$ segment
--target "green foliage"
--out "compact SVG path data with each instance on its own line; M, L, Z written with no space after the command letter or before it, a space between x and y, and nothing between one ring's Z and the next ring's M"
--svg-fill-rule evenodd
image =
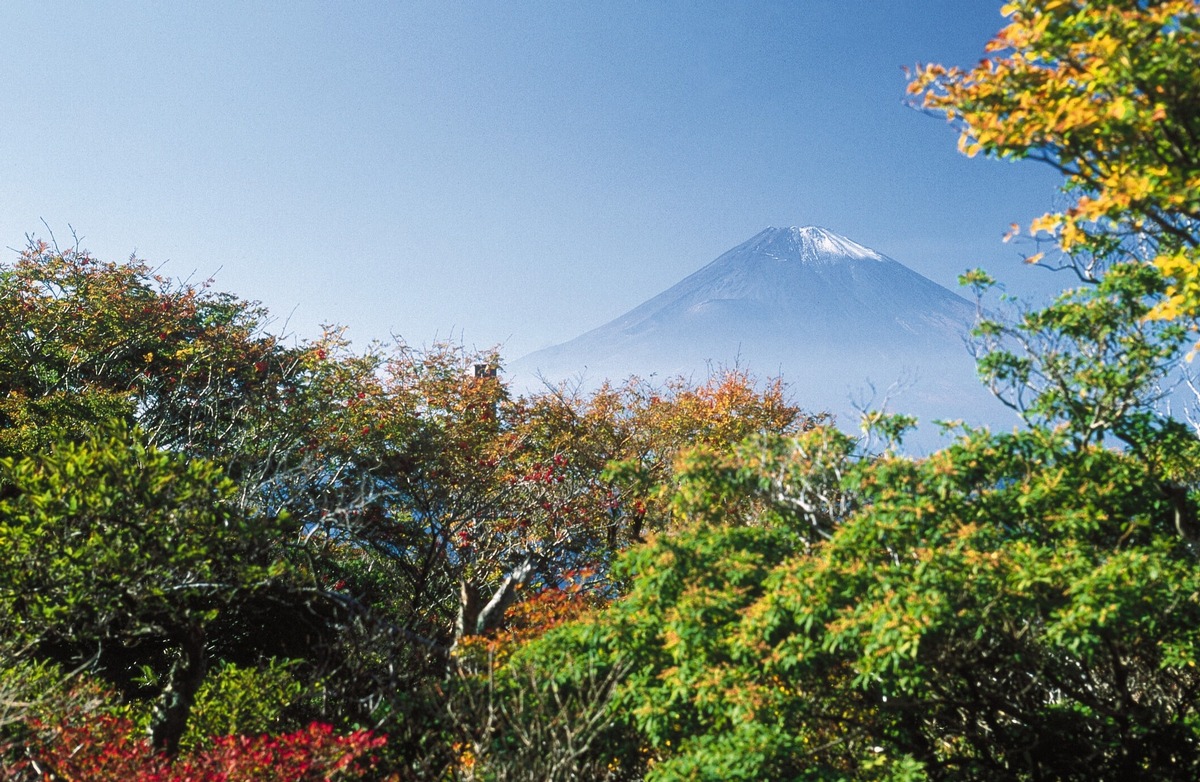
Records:
M273 734L303 727L289 718L305 695L306 687L292 672L296 664L285 661L271 660L262 666L246 667L227 662L210 672L196 694L186 731L181 741L182 749L189 750L202 745L217 736Z
M564 660L564 678L599 660L624 660L631 667L614 695L615 717L634 730L633 743L652 755L646 778L888 778L1060 779L1191 778L1200 768L1195 653L1200 637L1200 582L1190 541L1178 534L1178 507L1143 460L1099 446L1075 446L1067 433L1036 429L999 437L977 432L921 462L892 456L856 463L843 484L859 506L815 546L804 545L785 527L705 523L626 554L620 567L632 578L630 595L583 625L553 632L520 654Z
M747 607L762 596L762 584L772 565L782 561L795 538L784 530L759 527L701 527L654 539L650 545L631 550L620 562L621 575L632 580L631 594L596 616L552 631L515 653L506 669L536 668L559 687L577 688L592 678L620 675L611 702L616 727L594 749L599 757L609 759L633 778L649 767L653 779L657 763L676 755L681 744L693 737L718 733L744 723L762 693L745 671L729 664L736 647L725 634ZM740 758L747 747L729 747Z
M115 638L170 637L186 626L210 620L221 607L278 573L278 564L270 557L276 520L241 516L231 505L235 487L214 465L198 460L187 460L146 445L139 436L117 426L79 443L60 443L44 454L0 460L0 483L5 488L0 510L0 622L11 635L39 645L68 644L83 648Z
M15 655L6 655L0 669L0 768L4 763L4 757L13 747L7 739L20 738L33 720L54 721L68 713L103 714L126 717L131 716L136 710L127 704L122 704L114 691L93 677L65 671L60 665L44 660L17 659Z
M993 318L983 320L975 331L980 353L979 372L1001 399L1033 422L1067 426L1080 442L1097 442L1109 433L1123 436L1127 421L1138 411L1150 411L1173 382L1187 338L1187 330L1177 324L1146 319L1167 287L1157 269L1138 262L1117 262L1093 284L1063 293L1050 307L1024 312L1014 324Z
M160 672L165 711L152 720L169 748L176 745L197 687L203 679L208 647L220 641L216 631L226 617L283 582L284 566L279 558L278 519L243 514L232 502L237 487L214 465L147 446L140 434L114 424L79 442L61 442L34 456L0 459L0 627L10 642L27 648L32 655L91 665L120 682L132 666L148 665Z
M853 439L831 426L819 426L790 438L777 435L754 436L728 449L700 448L684 453L677 463L677 488L671 504L674 512L691 523L722 523L732 518L758 524L777 525L790 529L805 542L824 538L852 509L854 497L843 489L842 482L853 461L857 446Z
M985 316L977 330L981 374L1029 423L1027 430L998 435L963 427L955 444L922 460L902 457L891 447L909 423L904 417L868 421L888 446L880 456L856 456L847 445L813 448L813 437L747 442L731 453L700 451L685 457L674 506L686 527L625 554L618 567L630 592L604 612L546 635L513 657L559 661L561 679L579 678L585 666L629 664L610 707L617 724L627 727L623 757L642 757L646 779L1193 779L1200 775L1200 579L1199 440L1193 427L1162 413L1157 403L1176 374L1187 337L1186 324L1153 319L1194 313L1196 116L1196 4L1190 0L1101 3L1030 0L1004 6L1011 20L978 68L967 72L930 65L913 82L928 107L960 124L966 152L1042 159L1064 172L1071 205L1033 224L1052 238L1084 285L1012 320ZM982 297L995 283L985 272L963 277Z

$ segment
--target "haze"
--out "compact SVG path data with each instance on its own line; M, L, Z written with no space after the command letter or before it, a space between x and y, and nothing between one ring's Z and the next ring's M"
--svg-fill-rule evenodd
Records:
M418 344L449 336L480 347L501 343L508 357L566 340L611 319L769 225L820 224L893 257L946 286L966 267L987 264L1019 292L1038 284L1019 268L1020 249L998 241L1010 222L1028 220L1050 206L1055 179L1039 168L968 160L955 152L955 135L945 124L905 106L903 66L922 61L971 64L1002 23L993 0L891 3L812 0L807 2L566 4L550 2L261 3L7 2L0 11L0 107L6 119L0 168L0 241L15 249L46 223L64 243L73 227L85 246L106 259L137 253L177 277L216 275L218 287L268 304L283 329L313 337L324 321L346 324L357 343L394 334Z

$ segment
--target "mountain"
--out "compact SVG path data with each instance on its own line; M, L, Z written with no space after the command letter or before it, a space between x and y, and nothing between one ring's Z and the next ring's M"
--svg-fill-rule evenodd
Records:
M548 381L575 380L591 387L606 379L620 380L632 374L660 379L681 374L701 380L712 368L739 366L761 377L783 376L798 403L809 410L830 410L850 429L857 421L856 405L870 401L872 384L878 404L885 389L897 382L904 387L889 407L925 418L962 418L977 423L1010 420L977 380L965 339L977 312L974 304L894 260L825 229L811 226L767 229L730 250L675 285L614 320L565 343L532 353L514 362L509 371L515 388L531 388L541 379Z

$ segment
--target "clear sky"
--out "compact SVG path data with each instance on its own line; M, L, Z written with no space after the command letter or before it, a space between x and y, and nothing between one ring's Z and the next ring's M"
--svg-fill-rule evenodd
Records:
M1000 26L999 0L550 1L222 2L5 0L0 9L0 247L20 248L26 234L46 235L43 219L63 243L72 226L87 248L106 260L137 254L177 277L216 275L217 287L264 303L300 337L314 337L323 321L346 324L356 344L395 334L416 345L451 336L478 347L502 344L509 359L600 326L768 226L819 224L895 258L947 286L968 266L986 265L1018 293L1046 288L1046 275L1020 267L1019 248L999 242L1009 223L1037 216L1053 203L1056 178L1036 165L962 159L946 124L905 106L903 66L932 61L970 65Z

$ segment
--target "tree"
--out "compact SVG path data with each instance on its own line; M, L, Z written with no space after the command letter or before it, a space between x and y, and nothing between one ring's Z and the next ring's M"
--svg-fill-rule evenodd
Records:
M1107 437L1116 437L1137 448L1138 428L1147 416L1154 418L1161 403L1179 382L1180 361L1188 333L1180 324L1147 318L1168 287L1157 269L1137 261L1121 260L1114 263L1090 284L1061 294L1048 308L1024 311L1013 322L997 317L982 318L974 331L979 373L999 399L1032 423L1066 427L1079 443L1100 443ZM983 299L995 282L984 271L976 270L962 277Z
M1147 404L1109 405L1103 400L1145 400L1157 372L1147 373L1135 388L1122 368L1086 375L1106 388L1090 389L1052 360L1046 375L1057 380L1032 389L1030 429L1005 435L966 431L953 446L919 461L892 454L859 458L839 435L816 430L798 438L747 442L732 458L704 452L686 458L677 497L678 531L625 554L617 569L631 584L629 596L579 623L553 631L513 655L515 671L532 659L566 686L628 667L609 704L619 741L596 747L627 764L650 760L645 778L1060 779L1192 779L1200 769L1200 683L1194 660L1200 647L1196 541L1200 440L1179 422L1155 417ZM1162 291L1118 275L1111 288L1101 285L1054 305L1029 327L1055 333L1067 356L1091 356L1126 310L1112 304ZM1167 360L1178 352L1150 350L1136 361ZM1104 403L1075 406L1080 389ZM1110 433L1126 440L1123 451L1108 446Z
M128 685L130 670L144 665L162 676L156 714L152 721L153 742L157 749L175 752L214 651L236 645L238 632L230 630L231 615L262 600L288 607L290 589L280 551L280 518L243 514L233 503L236 486L209 462L188 459L149 446L136 434L117 425L77 443L61 442L40 454L0 460L0 627L8 639L22 642L32 656L88 666ZM262 635L250 644L268 652L271 640Z
M123 264L99 261L78 247L63 251L36 240L0 275L0 320L4 337L0 341L0 450L14 456L42 447L62 436L118 417L137 422L155 444L211 458L225 458L252 439L249 427L259 415L250 411L276 403L295 358L263 331L265 312L254 305L202 285L174 284L137 259Z
M971 71L931 64L919 70L909 86L927 110L944 115L961 130L959 147L969 155L981 153L1005 159L1031 158L1049 164L1064 175L1065 206L1033 220L1029 231L1063 253L1085 280L1094 280L1104 263L1119 255L1155 264L1170 282L1166 296L1156 305L1154 316L1169 319L1200 315L1200 119L1200 68L1195 67L1200 45L1200 8L1194 0L1113 0L1101 4L1082 0L1017 0L1002 7L1010 22L987 47L988 56Z
M849 497L839 489L841 472L849 466L853 441L831 428L818 427L791 438L771 434L753 438L732 451L710 445L680 461L673 527L620 556L616 576L630 591L607 608L562 625L504 655L488 673L487 701L493 734L481 730L485 755L478 759L492 769L508 767L502 750L506 736L531 733L527 723L541 717L544 729L590 729L587 744L565 759L578 767L604 768L610 779L638 779L645 773L690 776L702 769L713 779L783 778L780 765L765 762L754 747L744 744L729 747L734 766L707 759L687 773L667 762L711 720L742 725L752 713L748 705L761 699L761 688L749 687L761 660L750 657L735 671L728 664L728 632L735 633L739 615L764 596L764 582L772 567L824 540L849 509ZM571 703L573 708L547 708L549 700Z
M321 682L321 700L286 711L292 728L308 717L394 730L386 751L416 774L433 774L450 747L438 744L448 714L440 678L463 662L451 650L506 629L514 639L534 636L573 612L612 597L625 587L610 575L617 553L670 525L669 496L677 454L695 443L721 448L750 434L801 431L818 422L787 402L781 384L760 385L744 372L718 374L699 386L678 379L658 387L635 379L588 394L565 388L513 399L503 383L499 355L440 344L424 349L378 343L356 352L335 327L315 341L289 347L265 332L266 312L231 295L160 277L143 262L103 263L76 247L65 251L37 242L0 273L0 433L0 531L12 543L0 601L0 624L14 631L26 656L68 662L115 681L129 698L156 697L155 746L178 748L198 696L206 713L233 714L236 698L208 705L206 670L241 671L269 688L258 708L293 689ZM277 658L293 659L283 683L270 676Z
M644 758L646 779L1194 779L1200 771L1200 698L1197 578L1200 441L1189 427L1159 410L1160 385L1178 366L1186 337L1184 323L1151 320L1194 315L1197 234L1198 8L1194 2L1029 1L1004 6L1012 22L989 47L989 58L969 72L929 65L913 81L926 106L960 124L965 152L1040 159L1062 170L1071 204L1034 222L1034 230L1051 234L1063 265L1076 270L1083 285L1014 322L987 319L979 326L981 372L1027 419L1029 428L1008 435L962 429L955 444L920 461L889 453L867 459L834 449L835 458L780 465L789 441L777 441L756 461L693 455L677 496L682 531L625 554L618 570L631 575L629 597L581 622L554 630L513 657L539 660L567 681L583 681L586 671L629 667L610 704L624 743L602 748L617 758ZM806 507L836 509L816 525L795 513ZM975 271L967 281L986 289L988 276Z
M497 366L495 354L474 355L454 346L440 345L424 352L403 347L349 372L358 379L323 381L342 402L319 424L312 455L326 470L310 487L358 498L339 509L314 506L305 520L326 532L332 545L355 539L364 547L358 556L395 575L407 605L401 609L410 630L443 644L498 628L520 585L556 587L585 569L601 579L615 553L662 523L663 514L654 510L657 488L669 482L673 458L686 444L732 442L756 431L793 431L813 424L785 401L779 385L760 391L751 377L734 373L695 387L680 380L661 389L634 381L620 388L605 386L590 396L561 390L512 400L500 377L473 368ZM332 378L345 378L348 358L332 346L324 352ZM604 469L615 460L624 465L610 476Z

